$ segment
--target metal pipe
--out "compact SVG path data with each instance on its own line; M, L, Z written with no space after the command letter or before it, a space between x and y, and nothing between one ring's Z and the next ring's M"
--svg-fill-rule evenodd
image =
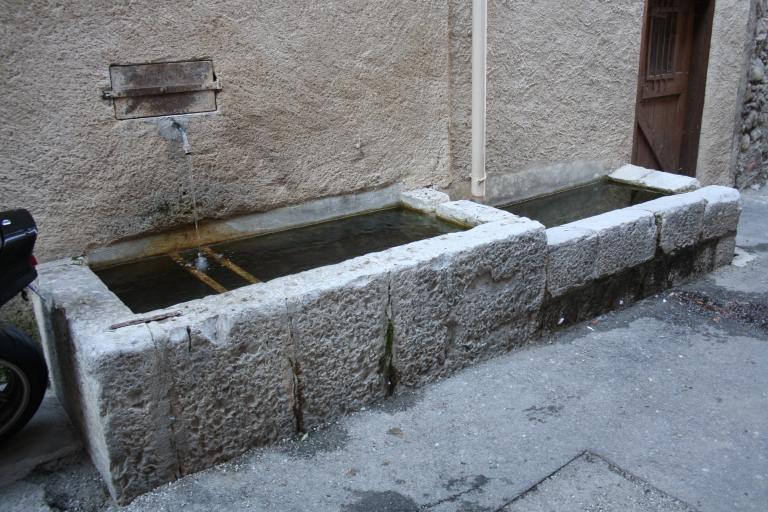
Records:
M486 67L487 41L487 0L473 0L472 20L472 152L471 193L473 197L483 199L486 194Z

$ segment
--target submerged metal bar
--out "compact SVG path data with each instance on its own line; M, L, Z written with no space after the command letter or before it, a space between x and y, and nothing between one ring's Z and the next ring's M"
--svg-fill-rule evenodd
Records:
M261 283L262 281L244 269L233 262L225 256L214 251L210 247L204 246L200 249L217 262L252 284Z
M228 291L226 288L203 272L202 272L193 266L187 264L178 252L172 252L168 254L171 259L202 282L219 293L224 293Z

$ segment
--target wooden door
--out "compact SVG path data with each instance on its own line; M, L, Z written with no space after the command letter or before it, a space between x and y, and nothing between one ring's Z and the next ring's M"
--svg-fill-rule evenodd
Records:
M695 176L695 162L698 152L698 142L703 104L711 25L711 1L693 0L647 0L646 4L639 74L632 162L644 167Z

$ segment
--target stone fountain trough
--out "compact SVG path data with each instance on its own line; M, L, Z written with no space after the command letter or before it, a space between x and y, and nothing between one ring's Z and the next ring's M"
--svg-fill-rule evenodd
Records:
M527 344L545 333L633 301L731 261L740 209L738 191L724 187L699 187L695 180L625 165L611 177L673 195L548 229L538 222L470 201L452 201L444 194L427 189L402 193L398 199L402 206L464 226L466 230L448 233L142 314L134 314L95 274L86 260L63 260L41 265L35 306L55 390L84 437L88 452L119 504L162 484L232 458L247 450L320 426L341 415L386 398L397 386L418 387L474 363Z

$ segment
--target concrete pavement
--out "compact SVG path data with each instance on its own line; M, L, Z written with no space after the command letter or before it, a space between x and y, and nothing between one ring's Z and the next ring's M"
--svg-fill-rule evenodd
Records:
M49 392L44 398L36 414L25 427L11 439L0 447L0 493L2 487L23 477L40 465L55 461L77 453L82 449L82 443L53 392Z

